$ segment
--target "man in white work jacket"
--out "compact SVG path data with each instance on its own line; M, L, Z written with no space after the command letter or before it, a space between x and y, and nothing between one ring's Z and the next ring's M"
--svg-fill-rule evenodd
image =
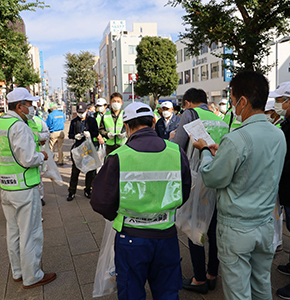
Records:
M44 274L40 266L43 244L43 233L41 217L41 204L38 186L40 182L39 167L47 157L47 153L43 151L39 152L35 151L36 145L34 139L33 133L27 124L27 120L32 119L34 114L34 109L32 105L32 101L36 101L40 97L34 97L24 88L16 88L7 95L9 111L0 119L0 175L1 195L3 211L7 222L7 240L8 252L11 265L13 280L17 282L23 282L23 288L27 289L46 284L50 282L56 278L56 273L50 273Z

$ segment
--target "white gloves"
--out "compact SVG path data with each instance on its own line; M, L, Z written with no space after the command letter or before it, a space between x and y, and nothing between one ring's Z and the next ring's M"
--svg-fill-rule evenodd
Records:
M88 131L84 131L84 136L87 138L91 137L90 136L90 132Z
M110 132L107 134L109 139L114 139L115 134L114 134Z
M77 140L81 140L83 136L81 133L79 133L75 135L75 139Z
M126 136L126 132L122 133L121 133L117 135L119 139L124 139Z

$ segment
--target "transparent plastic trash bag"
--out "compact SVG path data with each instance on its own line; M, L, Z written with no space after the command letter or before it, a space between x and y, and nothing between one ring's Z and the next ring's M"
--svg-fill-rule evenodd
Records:
M47 153L48 157L49 158L45 161L44 162L41 169L43 171L41 171L44 177L48 177L49 178L55 183L60 186L64 185L63 184L63 181L61 175L55 162L53 158L54 154L51 151L49 147L48 142L46 142L44 146L41 147L42 151L44 151Z
M190 196L186 203L182 207L177 210L176 217L176 225L190 238L193 243L197 245L204 246L205 241L205 237L207 233L214 211L216 204L216 189L209 188L204 185L201 174L199 170L199 151L195 150L189 141L189 145L187 151L187 155L189 160L191 171L192 180Z
M100 167L102 163L99 158L98 154L92 141L90 137L89 136L80 146L76 147L71 150L73 160L76 166L79 170L85 174L90 171L95 170Z
M117 291L117 287L114 258L115 258L114 244L116 232L112 227L114 222L106 220L106 223L103 235L99 257L98 261L94 284L93 297L100 297L111 294Z

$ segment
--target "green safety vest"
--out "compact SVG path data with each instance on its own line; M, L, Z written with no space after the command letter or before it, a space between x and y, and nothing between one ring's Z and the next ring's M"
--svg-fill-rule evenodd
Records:
M15 160L14 156L10 147L10 143L8 138L10 129L13 124L20 120L13 117L9 118L5 118L1 117L0 120L0 181L1 181L0 185L3 190L15 191L28 189L38 185L40 181L39 167L26 168L22 166ZM27 151L31 151L31 149L27 149Z
M225 114L223 120L229 127L229 131L233 131L232 130L241 126L241 122L237 121L235 117L232 119L232 123L230 125L231 119L231 115L232 109L230 109L226 114L226 116Z
M112 116L111 111L106 112L103 117L105 128L107 132L115 133L120 134L123 127L123 110L119 113L116 124L115 123ZM107 139L106 144L110 146L117 145L124 145L127 139L126 138L122 139L120 139L116 136L115 135L114 139Z
M128 227L164 230L173 226L175 222L175 216L176 208L182 204L181 160L181 156L178 145L165 140L166 148L161 152L149 153L136 151L125 145L113 151L110 155L118 154L120 170L120 178L119 182L120 190L120 200L118 214L113 223L113 228L120 232L124 226Z
M97 114L96 119L95 117L98 127L100 127L100 125L103 114L102 114L99 112L97 112ZM103 139L106 143L107 139L104 137L103 138ZM98 141L97 138L94 138L94 141Z
M201 108L197 107L198 108L194 108L206 129L207 131L215 142L215 143L219 143L222 137L229 132L229 129L227 124L219 117L212 112L210 111L205 110Z
M35 144L36 142L36 149L34 149L38 152L40 151L39 138L39 134L42 130L42 123L40 118L36 116L33 117L35 118L31 120L27 120L27 123L28 125L31 129L33 133Z

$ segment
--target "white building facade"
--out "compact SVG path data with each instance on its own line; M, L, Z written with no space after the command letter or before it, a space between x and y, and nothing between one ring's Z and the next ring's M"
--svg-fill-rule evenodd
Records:
M210 47L204 44L198 57L193 57L189 55L187 45L181 40L176 41L177 51L177 72L179 76L179 84L177 90L177 98L181 99L184 93L190 88L194 88L203 89L207 94L209 102L216 102L216 103L226 96L226 88L228 87L231 76L231 72L226 71L223 67L223 63L232 63L230 62L225 62L220 58L213 55L215 53L219 54L224 52L227 49L220 44L214 44Z
M198 57L191 57L188 53L186 44L181 40L176 41L177 51L177 70L180 79L177 91L177 98L180 100L185 92L190 88L199 88L204 90L208 97L208 102L213 102L218 103L223 98L227 97L227 89L232 76L231 72L222 67L225 64L232 64L233 62L224 60L213 55L215 53L219 54L229 50L219 43L218 45L214 44L210 47L203 45L202 49ZM284 37L272 45L270 55L264 59L264 63L268 65L273 65L277 60L277 63L266 76L268 78L270 90L275 90L278 84L285 81L290 81L290 37Z

